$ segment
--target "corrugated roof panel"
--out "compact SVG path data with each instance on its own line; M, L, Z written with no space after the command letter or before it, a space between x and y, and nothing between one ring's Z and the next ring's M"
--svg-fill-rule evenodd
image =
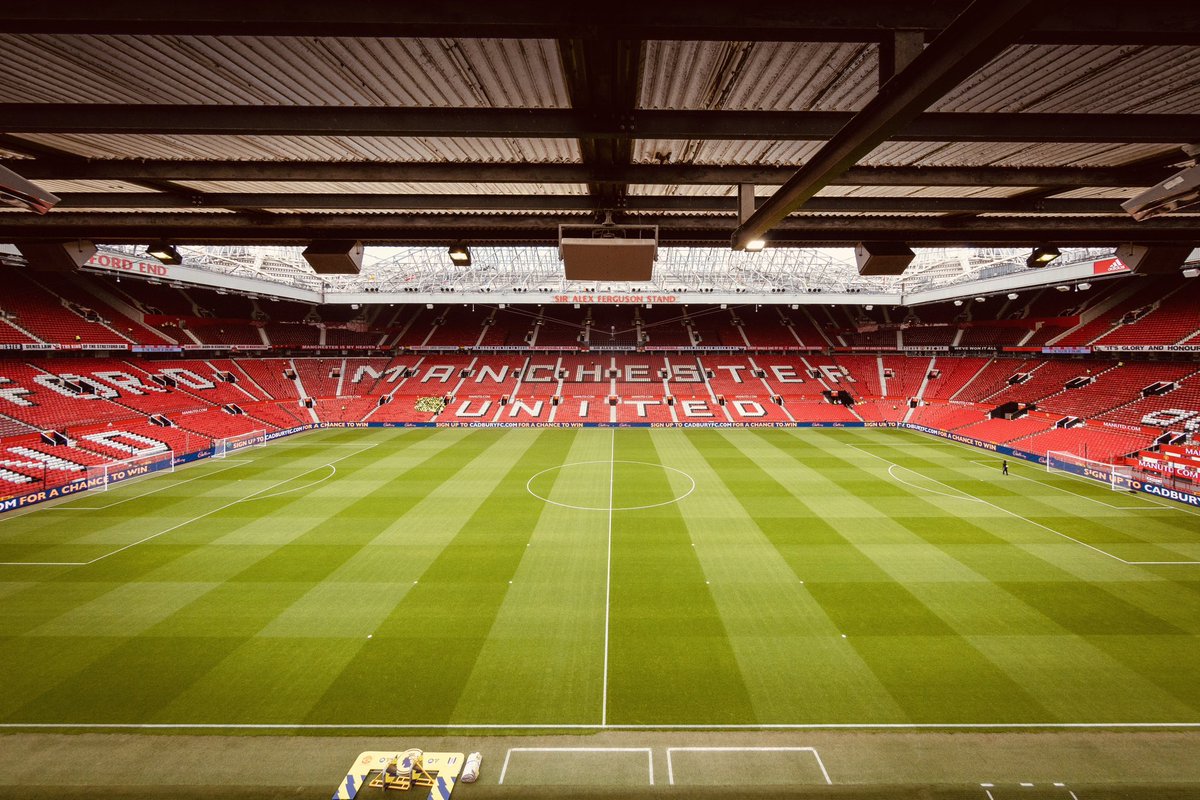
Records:
M941 99L931 110L973 112L1146 113L1194 113L1200 106L1200 48L1176 46L1052 46L1022 45L1009 48Z
M133 214L144 214L151 213L140 207L120 208L104 207L104 208L73 207L51 212L54 213L86 213L98 216L104 215ZM232 210L217 208L182 208L170 210L170 214L191 214L196 213L213 214L217 213L226 214L241 213ZM8 213L29 214L25 209L0 205L0 213Z
M137 192L153 194L154 190L141 185L114 180L38 180L37 184L51 193L94 192L111 192L120 193Z
M491 216L511 217L515 219L524 219L533 214L542 214L552 216L590 218L594 217L594 211L566 211L549 209L535 210L524 210L459 209L432 209L419 212L420 217L427 217L472 214ZM310 214L322 216L345 216L349 215L368 216L408 216L391 210L368 209L336 209L274 208L266 212L275 215L300 214ZM398 238L403 238L403 230L397 229Z
M1109 144L1077 143L1073 144L1043 144L1029 145L1007 157L996 161L995 166L1059 166L1096 167L1118 166L1149 158L1181 153L1176 145L1146 144Z
M1177 146L1154 144L976 142L953 143L946 142L885 142L858 163L865 166L998 166L1051 167L1055 166L1104 167L1119 166L1142 159L1178 151Z
M668 155L667 163L686 163L720 165L801 165L822 146L822 142L800 141L723 140L675 140L645 139L634 141L633 158L634 163L657 163L656 154Z
M735 193L735 187L731 186L708 184L674 185L634 184L629 186L629 194L635 196L676 196L699 197L733 197Z
M648 41L645 48L640 107L656 109L721 109L854 111L860 109L877 90L877 48L875 44L808 42L756 42Z
M199 191L213 193L289 193L352 194L470 194L515 195L545 194L562 195L586 195L589 189L583 184L555 184L439 183L395 182L373 183L339 182L271 182L249 181L202 181L198 182L179 182L184 186Z
M1016 196L1034 187L990 186L835 186L827 186L818 193L818 197L931 198L949 197L1004 198ZM775 187L757 187L764 190L766 194L771 194Z
M127 36L0 34L6 58L0 63L0 102L176 103L180 104L507 107L563 108L569 105L555 41L547 40L262 37ZM27 70L27 64L39 65L36 71Z
M420 162L579 163L581 159L577 139L514 139L423 137L246 136L211 135L179 136L128 134L25 134L22 138L89 158L192 160L256 160Z
M1126 200L1144 191L1146 187L1094 187L1070 190L1053 195L1054 198L1080 199L1101 199Z

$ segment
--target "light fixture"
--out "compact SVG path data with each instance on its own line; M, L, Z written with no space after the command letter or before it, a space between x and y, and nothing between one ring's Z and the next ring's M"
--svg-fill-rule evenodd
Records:
M450 246L448 253L451 260L457 266L471 266L471 255L469 247L460 242Z
M1200 276L1200 269L1196 268L1189 268L1182 270L1183 277L1188 278L1195 278Z
M872 305L868 305L864 306L865 311L869 311L873 310L874 306Z
M985 301L985 297L980 296L975 298L975 302L980 303L986 302Z
M1027 268L1039 268L1044 267L1056 259L1060 257L1061 253L1057 247L1045 245L1040 245L1033 248L1030 255L1026 258L1026 264Z
M1019 298L1018 294L1014 292L1015 293L1010 293L1007 295L1007 299L1010 300L1015 300Z
M749 252L760 252L766 247L766 241L762 239L756 239L746 243L745 250Z
M1091 288L1091 284L1087 282L1084 282L1077 284L1077 290L1082 291L1086 291Z
M1071 286L1063 285L1059 285L1054 288L1060 292L1066 292L1070 291Z
M954 305L959 307L963 305L963 301L961 299L953 301Z
M183 259L176 247L164 241L157 241L148 246L146 251L148 255L154 258L163 264L170 265L177 265L182 264Z

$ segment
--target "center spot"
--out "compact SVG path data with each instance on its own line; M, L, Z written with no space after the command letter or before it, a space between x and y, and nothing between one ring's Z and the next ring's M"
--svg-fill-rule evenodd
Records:
M688 496L695 488L695 482L690 475L676 468L647 462L619 460L603 460L571 463L549 468L533 475L525 487L530 494L550 504L572 509L592 511L626 511L653 508L677 502Z

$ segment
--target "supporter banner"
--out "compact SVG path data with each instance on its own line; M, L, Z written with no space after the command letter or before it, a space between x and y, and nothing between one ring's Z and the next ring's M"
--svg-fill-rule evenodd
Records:
M899 349L894 344L889 345L871 346L859 346L833 347L834 352L856 352L865 351L869 352L886 351L896 351Z
M1102 275L1128 271L1129 267L1118 258L1101 259L1093 263L1093 274L1098 275Z
M1093 345L1092 350L1099 352L1200 352L1200 345L1177 344L1177 345Z
M1048 347L1040 347L1040 352L1044 354L1078 354L1085 355L1092 353L1092 348L1087 346L1069 347Z
M950 352L950 346L903 346L898 349L906 353L933 353Z
M44 351L56 349L56 346L52 344L40 343L26 343L19 346L20 349L24 351Z
M182 353L183 347L176 345L131 345L131 351L137 353Z
M19 351L22 349L22 345L18 343L13 343L9 344L0 344L0 350L12 350Z

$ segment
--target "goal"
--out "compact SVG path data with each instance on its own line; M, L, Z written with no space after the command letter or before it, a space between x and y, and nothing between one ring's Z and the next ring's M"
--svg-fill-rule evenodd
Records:
M88 488L92 490L105 491L111 483L115 483L155 473L174 472L174 451L168 449L105 464L88 466L86 471Z
M266 430L256 430L247 433L215 440L213 448L213 458L223 458L229 453L251 447L259 447L266 444Z
M1047 471L1051 473L1065 473L1106 483L1115 491L1122 491L1131 488L1134 472L1131 467L1115 465L1090 459L1063 451L1048 451L1046 457Z

